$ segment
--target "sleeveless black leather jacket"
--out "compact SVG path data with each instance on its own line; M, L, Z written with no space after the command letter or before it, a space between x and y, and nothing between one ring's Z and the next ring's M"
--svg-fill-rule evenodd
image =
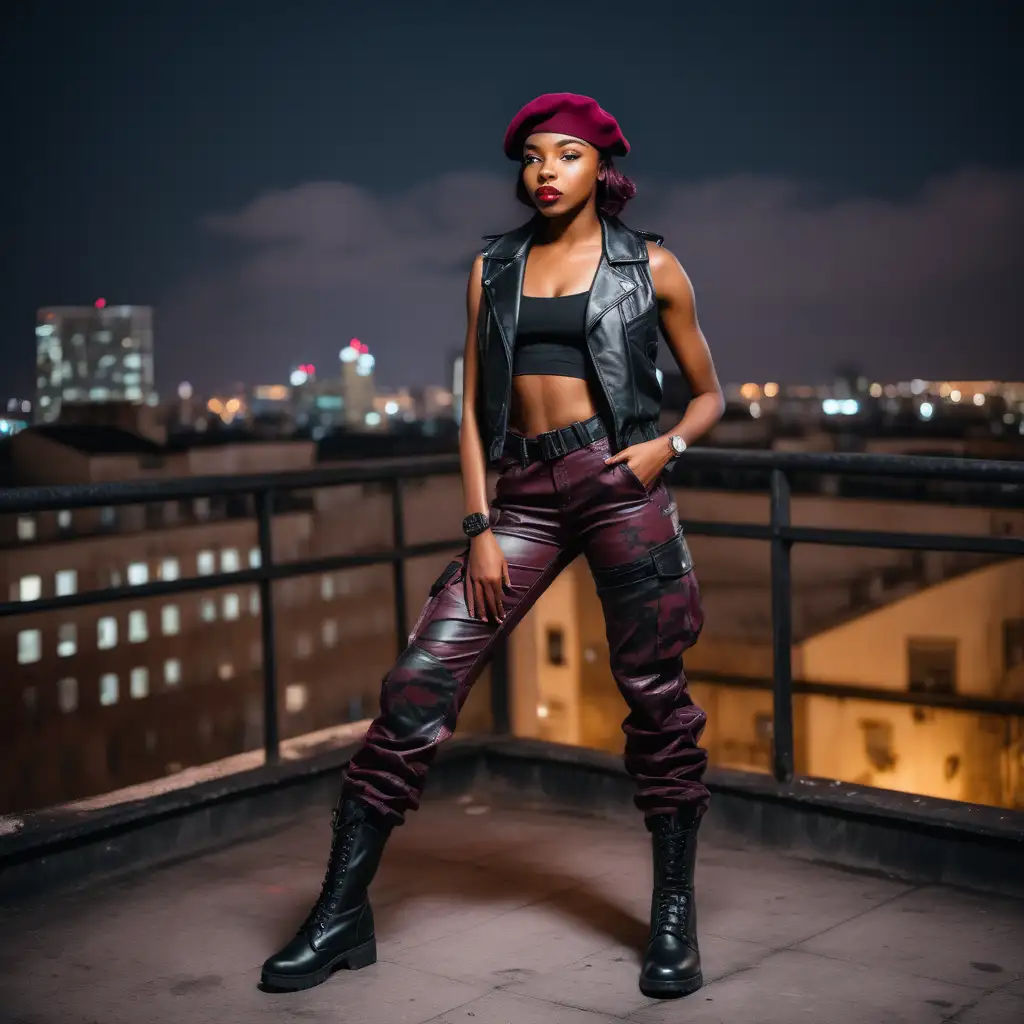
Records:
M630 229L616 218L601 216L603 254L588 299L585 327L588 374L598 411L607 428L612 452L655 437L663 392L655 371L659 319L646 242L662 243L662 236ZM535 220L500 236L486 236L490 243L483 251L483 294L477 329L479 378L477 388L477 421L488 463L494 464L501 458L511 402L512 361L526 259L537 224Z

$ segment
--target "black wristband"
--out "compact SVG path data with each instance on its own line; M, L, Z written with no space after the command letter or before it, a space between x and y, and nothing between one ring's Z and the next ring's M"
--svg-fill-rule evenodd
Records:
M467 537L472 538L481 534L489 528L489 516L484 513L477 512L467 515L464 519L462 525L463 532Z

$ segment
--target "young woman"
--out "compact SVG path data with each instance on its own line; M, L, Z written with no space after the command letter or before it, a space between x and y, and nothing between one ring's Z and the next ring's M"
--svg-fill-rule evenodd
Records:
M367 893L390 831L418 806L427 771L439 744L453 733L460 708L501 633L512 629L561 570L581 553L588 559L603 605L613 675L627 704L625 764L637 784L636 802L653 837L654 875L650 935L640 975L641 991L656 998L686 994L702 985L696 930L693 882L697 827L709 799L702 781L707 756L697 745L706 717L688 696L681 655L696 641L703 622L698 588L672 496L661 478L665 467L720 418L724 403L707 345L698 325L690 281L658 236L628 229L616 217L636 189L612 164L630 149L615 120L591 98L565 93L539 96L516 115L505 134L505 153L522 165L516 195L536 211L530 223L489 241L474 263L469 280L461 454L468 548L436 579L403 653L382 682L381 711L349 765L333 820L333 841L323 889L296 937L263 965L263 983L274 988L303 989L323 982L336 967L361 968L377 959L373 920ZM659 328L695 394L682 420L664 436L657 431L661 394L655 368ZM494 502L487 502L486 465L499 470Z

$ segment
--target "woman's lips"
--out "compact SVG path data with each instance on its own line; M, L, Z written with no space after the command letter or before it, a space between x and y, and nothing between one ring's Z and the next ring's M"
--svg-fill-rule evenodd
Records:
M556 189L552 188L541 188L536 190L534 194L536 199L541 202L551 203L555 201L561 197L562 193Z

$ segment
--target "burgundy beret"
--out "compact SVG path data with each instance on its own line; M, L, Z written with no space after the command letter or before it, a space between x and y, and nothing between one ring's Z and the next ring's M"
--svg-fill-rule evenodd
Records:
M601 150L619 156L627 154L630 148L615 118L603 109L591 97L570 93L547 93L536 98L524 106L513 118L505 134L504 150L509 159L520 160L526 138L533 133L548 132L575 136Z

